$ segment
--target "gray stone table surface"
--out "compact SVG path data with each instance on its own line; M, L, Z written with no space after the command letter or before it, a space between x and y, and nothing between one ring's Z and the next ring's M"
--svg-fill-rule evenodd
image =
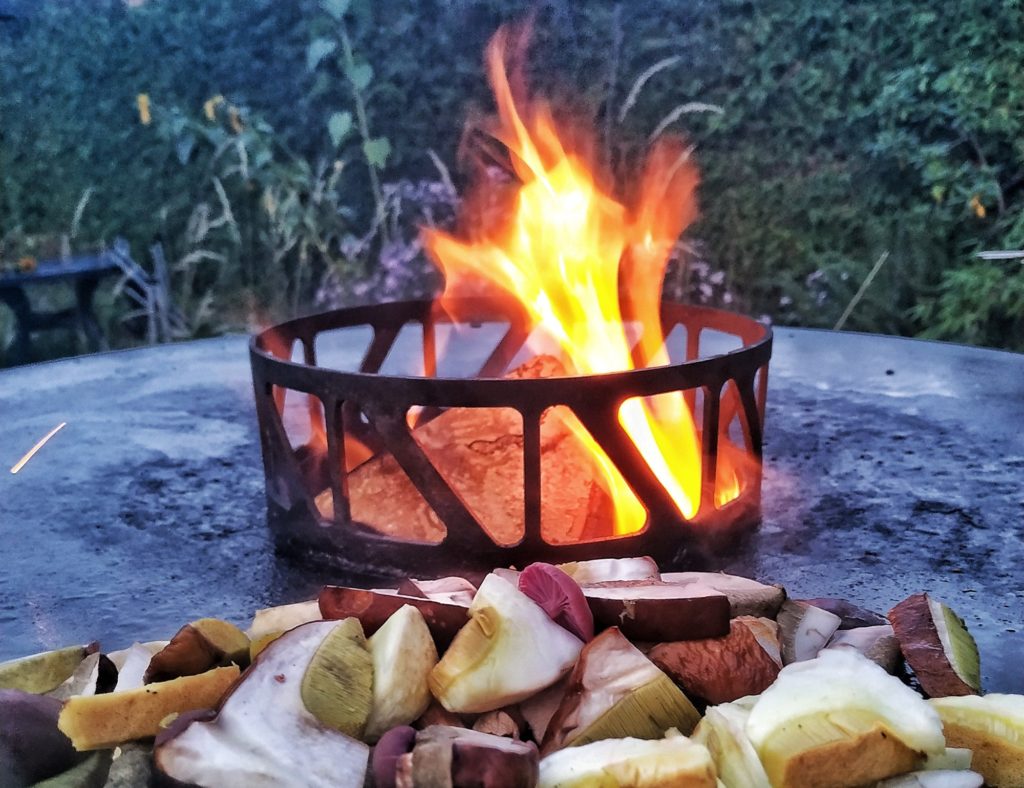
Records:
M245 337L230 337L74 359L0 371L0 659L96 638L108 649L171 635L183 622L211 614L245 624L257 607L308 598L333 577L329 570L300 567L275 557L265 521L262 470ZM909 594L926 589L954 606L966 619L981 646L985 686L991 690L1024 692L1024 570L1024 355L894 338L778 328L770 377L766 433L763 525L744 547L721 559L720 568L784 584L795 597L842 596L882 611ZM7 470L46 432L63 420L67 425L16 476Z

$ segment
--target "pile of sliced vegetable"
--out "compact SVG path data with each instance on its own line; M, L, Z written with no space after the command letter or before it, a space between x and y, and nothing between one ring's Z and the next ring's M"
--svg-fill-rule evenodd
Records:
M922 593L901 601L884 616L839 599L791 600L780 587L719 573L662 573L648 557L494 570L477 587L463 578L407 581L395 589L324 588L317 600L261 610L247 632L215 618L188 623L167 642L143 643L105 654L93 643L0 663L0 785L82 786L181 785L226 788L257 785L410 788L601 786L743 788L1024 786L1024 695L981 695L978 650L963 622L950 608Z

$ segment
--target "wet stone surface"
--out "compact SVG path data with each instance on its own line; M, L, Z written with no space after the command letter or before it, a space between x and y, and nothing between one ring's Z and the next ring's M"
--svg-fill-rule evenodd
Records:
M100 639L106 649L168 636L188 620L211 614L246 624L255 608L310 597L322 583L339 579L331 570L303 567L275 557L265 522L262 468L244 337L230 337L159 348L94 356L0 372L0 555L0 660L73 642ZM952 605L966 619L980 646L986 689L1024 692L1024 676L1014 662L1024 650L1024 385L1024 355L889 338L779 328L771 367L765 453L764 520L760 530L718 563L721 569L784 584L794 597L841 596L883 612L909 594L925 589ZM62 420L69 424L16 476L6 471L35 441Z
M780 329L772 364L765 448L764 523L759 531L725 569L783 582L794 596L843 596L884 613L904 597L924 589L950 604L966 619L981 648L986 689L1024 692L1024 679L1014 658L1024 650L1024 445L1024 356L905 340Z

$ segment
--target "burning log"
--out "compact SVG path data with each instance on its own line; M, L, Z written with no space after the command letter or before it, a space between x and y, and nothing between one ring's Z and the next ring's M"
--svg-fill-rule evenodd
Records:
M460 408L452 408L413 430L415 440L447 482L472 511L489 535L503 546L517 543L524 534L524 506L523 425L519 413L509 408ZM614 521L613 504L605 488L595 457L571 426L563 408L550 409L541 420L542 524L546 539L553 542L570 542L611 535ZM351 471L348 480L352 519L388 536L426 542L441 542L446 531L443 523L392 455L382 452ZM552 356L539 356L511 371L506 377L513 379L533 379L566 375L565 367ZM319 494L316 505L326 518L334 518L330 489Z

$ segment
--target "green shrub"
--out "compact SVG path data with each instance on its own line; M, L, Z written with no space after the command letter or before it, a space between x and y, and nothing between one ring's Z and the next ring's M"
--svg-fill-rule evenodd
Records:
M0 30L0 236L16 226L31 234L65 226L84 188L95 187L83 234L96 240L126 234L138 253L158 236L176 244L195 205L210 199L212 164L196 149L186 159L139 123L134 97L147 92L155 104L198 118L205 100L220 93L265 120L281 148L316 169L340 154L347 167L337 198L350 224L365 228L379 208L372 179L418 178L433 171L429 150L451 165L467 112L488 102L480 64L484 43L499 24L536 9L533 77L544 89L577 91L609 138L607 151L616 166L677 108L695 101L720 106L724 111L684 113L668 127L693 137L703 171L703 219L694 230L707 263L723 271L742 308L789 323L833 326L883 251L890 255L847 322L847 327L1019 347L1024 266L976 260L977 251L1024 247L1024 24L1020 5L999 0L972 0L938 7L924 0L895 0L886 4L833 0L754 3L749 0L542 2L519 0L355 0L325 4L343 7L354 63L337 46L337 22L313 0L151 0L134 9L117 0L25 3L26 17ZM378 168L367 167L361 134L331 140L348 118L358 127L349 70L372 68L362 98L371 135L389 142ZM652 75L623 119L620 113L637 75L668 57L671 64ZM336 43L330 54L310 70L309 45L318 38ZM214 283L222 288L251 286L241 273ZM239 269L252 250L236 250ZM305 297L290 279L290 299Z

